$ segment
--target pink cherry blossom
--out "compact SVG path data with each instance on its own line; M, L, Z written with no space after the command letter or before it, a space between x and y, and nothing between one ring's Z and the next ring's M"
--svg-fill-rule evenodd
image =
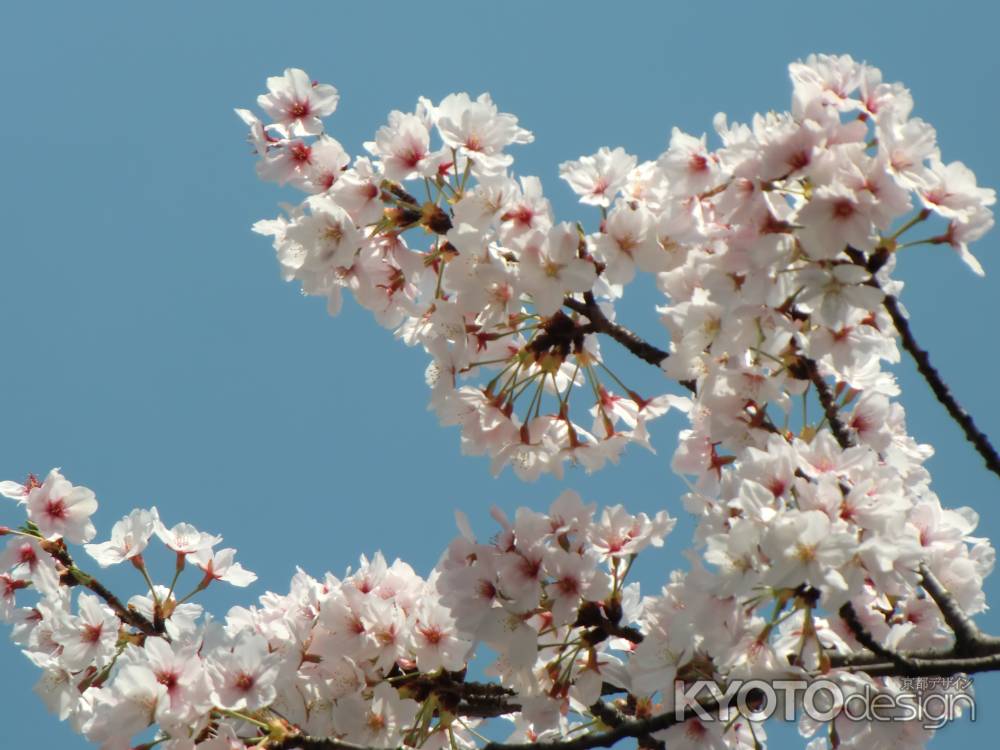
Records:
M257 575L247 570L234 560L236 549L225 549L214 552L207 548L200 548L189 555L191 561L205 572L204 585L213 580L223 581L239 587L244 587L256 580Z
M98 504L93 492L86 487L74 486L62 476L57 469L53 469L41 485L30 490L27 497L28 518L36 524L42 536L47 539L63 538L68 542L79 544L90 540L95 536L96 530L89 517L96 511Z
M103 604L98 597L88 593L81 593L78 600L79 615L62 618L55 626L52 638L62 646L61 663L71 670L81 670L91 665L100 668L108 664L113 657L121 623L112 610Z
M278 675L278 654L268 653L267 642L259 636L249 635L234 645L231 650L213 654L206 666L212 683L211 699L214 704L227 709L253 711L266 706L273 701L276 694L275 681Z
M264 110L287 137L295 136L318 135L323 129L321 118L331 115L336 109L340 95L332 85L312 83L304 71L294 68L285 69L283 76L267 78L267 86L269 93L260 95L257 100L259 106Z
M154 524L154 532L162 543L178 554L187 555L197 551L213 547L222 541L222 537L209 534L200 531L188 523L178 523L169 529L157 518Z
M159 521L158 513L155 507L148 510L136 509L116 523L112 528L111 539L106 542L85 545L86 552L104 568L139 556L146 547Z
M617 193L622 189L637 163L636 157L627 154L623 148L610 149L603 147L591 156L582 156L579 160L565 162L559 166L560 175L580 197L580 203L599 206L607 208L612 204Z

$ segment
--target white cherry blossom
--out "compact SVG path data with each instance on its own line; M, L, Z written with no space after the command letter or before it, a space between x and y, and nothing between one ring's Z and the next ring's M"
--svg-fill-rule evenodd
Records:
M96 530L90 518L98 506L94 493L86 487L72 485L57 469L53 469L39 487L32 488L26 498L28 518L36 524L42 536L47 539L63 538L68 542L79 544L90 540L95 536Z

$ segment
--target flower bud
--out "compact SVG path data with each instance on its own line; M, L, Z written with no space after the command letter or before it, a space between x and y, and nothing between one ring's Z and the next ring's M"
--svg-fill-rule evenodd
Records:
M435 204L428 202L423 205L421 213L421 224L431 232L437 234L444 235L453 227L451 219L445 211Z

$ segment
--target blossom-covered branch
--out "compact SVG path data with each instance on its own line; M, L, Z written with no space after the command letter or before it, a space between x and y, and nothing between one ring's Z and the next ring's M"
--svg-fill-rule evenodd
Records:
M987 435L979 429L971 415L958 402L938 371L931 363L929 354L917 342L907 317L902 310L896 297L891 294L884 294L883 303L901 340L904 349L911 355L919 372L928 384L935 396L962 430L967 440L972 444L983 459L987 468L1000 477L1000 456ZM869 257L854 248L847 248L846 252L854 263L869 270L873 275L866 283L881 290L875 274L890 258L888 247L884 247ZM924 221L931 212L926 209L916 216L914 221Z
M987 435L979 429L971 415L958 402L936 368L931 364L929 354L918 345L908 321L894 296L886 295L884 304L892 319L895 328L899 332L904 349L911 355L920 373L925 379L938 400L945 408L954 421L960 426L967 439L975 448L982 458L987 468L1000 477L1000 456Z
M670 354L654 346L620 324L611 322L606 316L597 303L592 294L588 292L583 301L569 297L564 300L564 305L573 310L587 317L593 327L593 332L606 334L622 345L635 356L648 363L659 366Z
M342 575L296 572L286 594L270 593L215 620L193 600L217 580L244 587L254 579L214 537L183 523L167 529L155 508L134 510L94 544L95 494L52 471L45 480L0 485L28 517L18 528L0 527L9 542L0 559L0 618L12 624L12 638L43 673L37 689L51 710L105 750L121 750L147 730L160 750L427 748L512 750L543 743L562 750L602 747L633 737L644 747L761 748L767 715L749 708L732 718L723 695L746 681L821 686L847 700L908 697L901 678L999 669L999 641L978 631L972 618L987 607L982 583L995 564L990 541L973 535L979 518L970 508L947 508L933 490L925 463L932 451L909 435L896 381L882 365L899 360L895 300L902 286L891 277L904 246L947 243L975 273L983 271L967 245L991 227L994 198L960 162L943 163L930 125L913 117L910 93L848 57L818 56L791 65L791 111L757 116L747 125L714 119L719 148L675 128L661 156L645 163L618 147L562 163L559 174L585 205L600 211L593 223L558 221L537 177L513 177L510 148L534 137L487 95L454 94L392 113L355 157L325 130L340 94L295 68L269 80L258 102L266 120L243 109L259 176L306 192L304 201L254 228L272 238L283 275L338 312L345 291L402 341L427 352L430 402L443 424L461 427L463 453L488 455L495 473L509 466L526 481L576 465L595 472L635 443L652 449L648 423L673 409L688 416L670 463L690 489L680 500L696 525L686 569L672 571L659 591L643 592L630 575L638 555L665 542L676 521L664 508L635 512L561 493L546 510L492 511L498 530L481 538L458 513L459 533L427 576L378 553ZM917 719L872 723L839 712L798 717L811 748L922 747L933 733ZM614 307L642 272L656 279L667 351L618 323ZM686 396L637 392L603 352L602 333L689 390ZM72 564L75 543L103 567L128 563L137 571L139 592L125 602ZM143 555L156 538L176 561L160 583ZM948 226L942 235L910 242L905 234L939 219ZM949 684L929 689L943 700L965 690ZM469 669L482 670L492 681L470 682Z
M137 611L128 608L105 586L94 576L88 574L76 567L62 539L52 540L40 539L38 546L61 565L60 578L69 585L78 584L83 586L98 595L114 612L122 622L131 626L146 635L162 634L164 630Z

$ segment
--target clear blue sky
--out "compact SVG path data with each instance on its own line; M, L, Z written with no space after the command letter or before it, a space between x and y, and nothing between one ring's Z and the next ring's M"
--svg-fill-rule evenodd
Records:
M465 508L484 537L493 533L487 507L545 506L567 485L589 499L651 512L664 507L683 519L664 554L649 556L639 571L647 591L657 591L692 529L678 501L684 487L668 470L678 419L656 425L659 456L631 450L618 468L523 486L508 474L494 481L484 460L459 456L457 431L440 429L426 407L425 355L398 344L351 302L337 320L280 280L269 242L248 230L254 220L275 215L279 191L257 181L233 106L251 106L268 76L294 66L340 89L342 100L330 129L355 154L392 108L409 109L421 94L437 99L452 91L485 91L536 134L535 144L515 150L518 173L540 175L561 217L590 219L556 176L559 163L609 144L650 159L664 148L672 125L701 134L718 110L744 121L755 111L788 107L787 63L811 52L850 52L912 88L919 115L937 126L944 158L966 161L985 186L1000 187L998 5L985 2L924 3L355 3L57 3L38 1L6 4L0 29L3 81L3 181L0 185L3 365L0 410L4 420L0 480L61 466L68 477L97 491L101 534L133 506L156 504L165 518L222 533L260 580L250 595L284 590L297 563L315 575L341 572L363 552L402 556L425 574L454 533L452 509ZM983 427L1000 439L1000 409L996 391L1000 231L976 246L988 277L980 281L945 248L913 249L899 264L916 333ZM981 533L1000 539L999 489L906 363L898 369L913 434L935 445L935 486L946 505L971 505L982 513ZM88 744L50 717L29 689L38 674L6 641L0 648L0 747L83 748ZM980 721L946 728L932 746L987 745L1000 731L1000 677L979 677ZM623 310L624 320L651 336L661 335L648 286ZM219 615L249 594L225 588L202 599ZM635 376L650 393L661 383L638 367ZM772 747L803 745L783 731ZM124 570L118 581L139 590L139 578ZM1000 617L986 615L981 622L1000 633ZM1000 598L995 578L987 586L991 601Z

